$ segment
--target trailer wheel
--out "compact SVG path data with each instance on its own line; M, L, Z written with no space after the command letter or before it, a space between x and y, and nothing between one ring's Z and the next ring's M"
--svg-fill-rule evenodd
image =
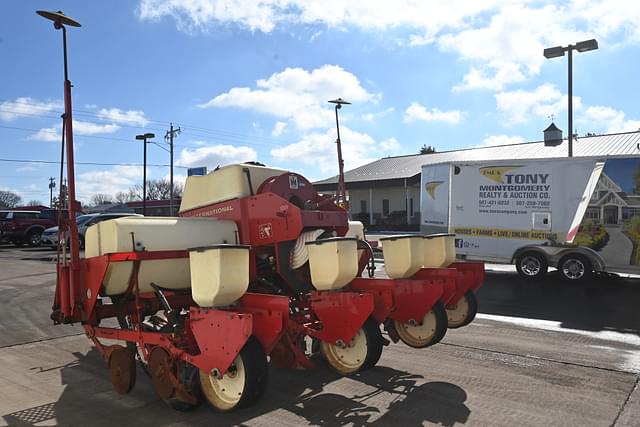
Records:
M517 256L515 263L517 271L521 277L529 280L541 278L548 272L548 264L546 258L541 254L537 252L526 252Z
M384 343L380 329L377 323L372 319L368 319L356 334L348 345L341 345L333 344L323 341L320 344L321 353L328 364L333 370L342 375L349 375L372 368L378 361L381 355Z
M254 337L250 337L230 367L221 379L217 378L210 373L200 370L200 380L202 391L209 402L217 411L227 412L249 406L256 402L265 391L268 378L268 367L266 355L262 347Z
M414 325L394 320L393 325L401 341L407 345L414 348L424 348L440 342L446 333L448 325L448 318L446 310L441 302L437 302L425 316L422 320L422 325Z
M593 269L591 261L584 255L576 253L570 253L562 258L558 264L558 269L563 279L569 282L576 283L582 283L587 281L593 276Z
M473 291L467 291L455 306L449 307L447 308L448 322L448 327L453 329L465 326L472 322L476 315L478 309L477 298Z

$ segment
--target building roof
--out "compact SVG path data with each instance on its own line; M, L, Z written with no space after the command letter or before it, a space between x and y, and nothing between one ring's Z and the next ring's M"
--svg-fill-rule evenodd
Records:
M455 161L500 160L554 158L567 157L567 147L565 142L556 146L545 146L543 141L525 143L472 148L440 152L422 155L418 154L383 158L373 162L345 172L345 183L356 183L414 178L420 174L423 165ZM599 157L633 155L640 155L640 131L623 133L579 137L574 141L573 148L574 157ZM328 189L337 183L337 176L313 183L319 189Z

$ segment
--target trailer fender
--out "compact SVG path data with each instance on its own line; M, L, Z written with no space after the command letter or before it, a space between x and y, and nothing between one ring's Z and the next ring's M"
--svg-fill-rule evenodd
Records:
M585 256L590 261L592 265L593 271L606 271L606 264L604 260L599 253L592 249L587 247L579 246L578 247L568 248L564 248L552 257L552 262L549 264L557 267L560 260L569 254L579 254Z
M599 253L592 249L582 246L565 246L543 245L528 245L520 248L515 251L511 259L512 265L520 254L527 252L534 252L540 254L545 257L549 266L557 267L560 260L568 254L575 253L585 256L591 262L594 271L606 271L606 263Z

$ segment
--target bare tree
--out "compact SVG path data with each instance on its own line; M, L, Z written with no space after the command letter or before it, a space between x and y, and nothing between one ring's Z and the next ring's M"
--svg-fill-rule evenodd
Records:
M107 194L101 193L96 193L98 194L94 194L91 198L91 201L94 206L102 205L103 204L112 203L112 196Z
M27 206L43 206L43 203L39 200L30 200L27 204Z
M160 180L148 180L147 183L146 196L147 200L170 200L170 181L162 179ZM129 188L128 196L130 201L135 200L142 200L143 194L143 189L141 184L137 184ZM174 198L182 198L183 186L179 183L174 183Z
M115 194L114 199L116 203L120 204L124 204L133 200L130 196L130 193L124 192L119 192Z
M10 191L0 190L0 207L14 207L18 205L22 202L22 198L17 193Z

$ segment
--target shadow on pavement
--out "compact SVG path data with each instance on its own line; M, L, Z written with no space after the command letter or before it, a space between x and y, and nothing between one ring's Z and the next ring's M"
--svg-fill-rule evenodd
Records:
M354 394L350 396L330 392L331 383L342 378L322 367L313 371L293 371L271 368L269 386L263 398L255 406L233 413L217 413L206 403L189 412L178 412L171 409L157 397L148 378L138 368L138 382L130 394L121 397L112 390L108 371L95 348L86 354L74 353L78 360L60 368L61 381L65 388L58 401L4 415L3 420L11 426L32 426L38 423L55 421L57 425L128 426L159 426L163 425L216 426L244 425L253 418L265 416L261 424L295 424L298 417L313 425L338 426L349 424L356 426L382 425L421 426L425 422L449 426L467 421L470 411L465 402L468 396L462 388L446 382L426 382L423 377L387 367L380 366L344 381L355 381Z
M591 282L583 284L573 284L564 282L556 272L549 273L544 279L535 281L524 280L514 273L496 272L487 272L484 285L478 290L479 312L487 314L547 320L560 322L562 327L590 331L615 331L640 335L640 310L637 309L640 304L640 284L637 279L631 279L611 277L596 277Z

